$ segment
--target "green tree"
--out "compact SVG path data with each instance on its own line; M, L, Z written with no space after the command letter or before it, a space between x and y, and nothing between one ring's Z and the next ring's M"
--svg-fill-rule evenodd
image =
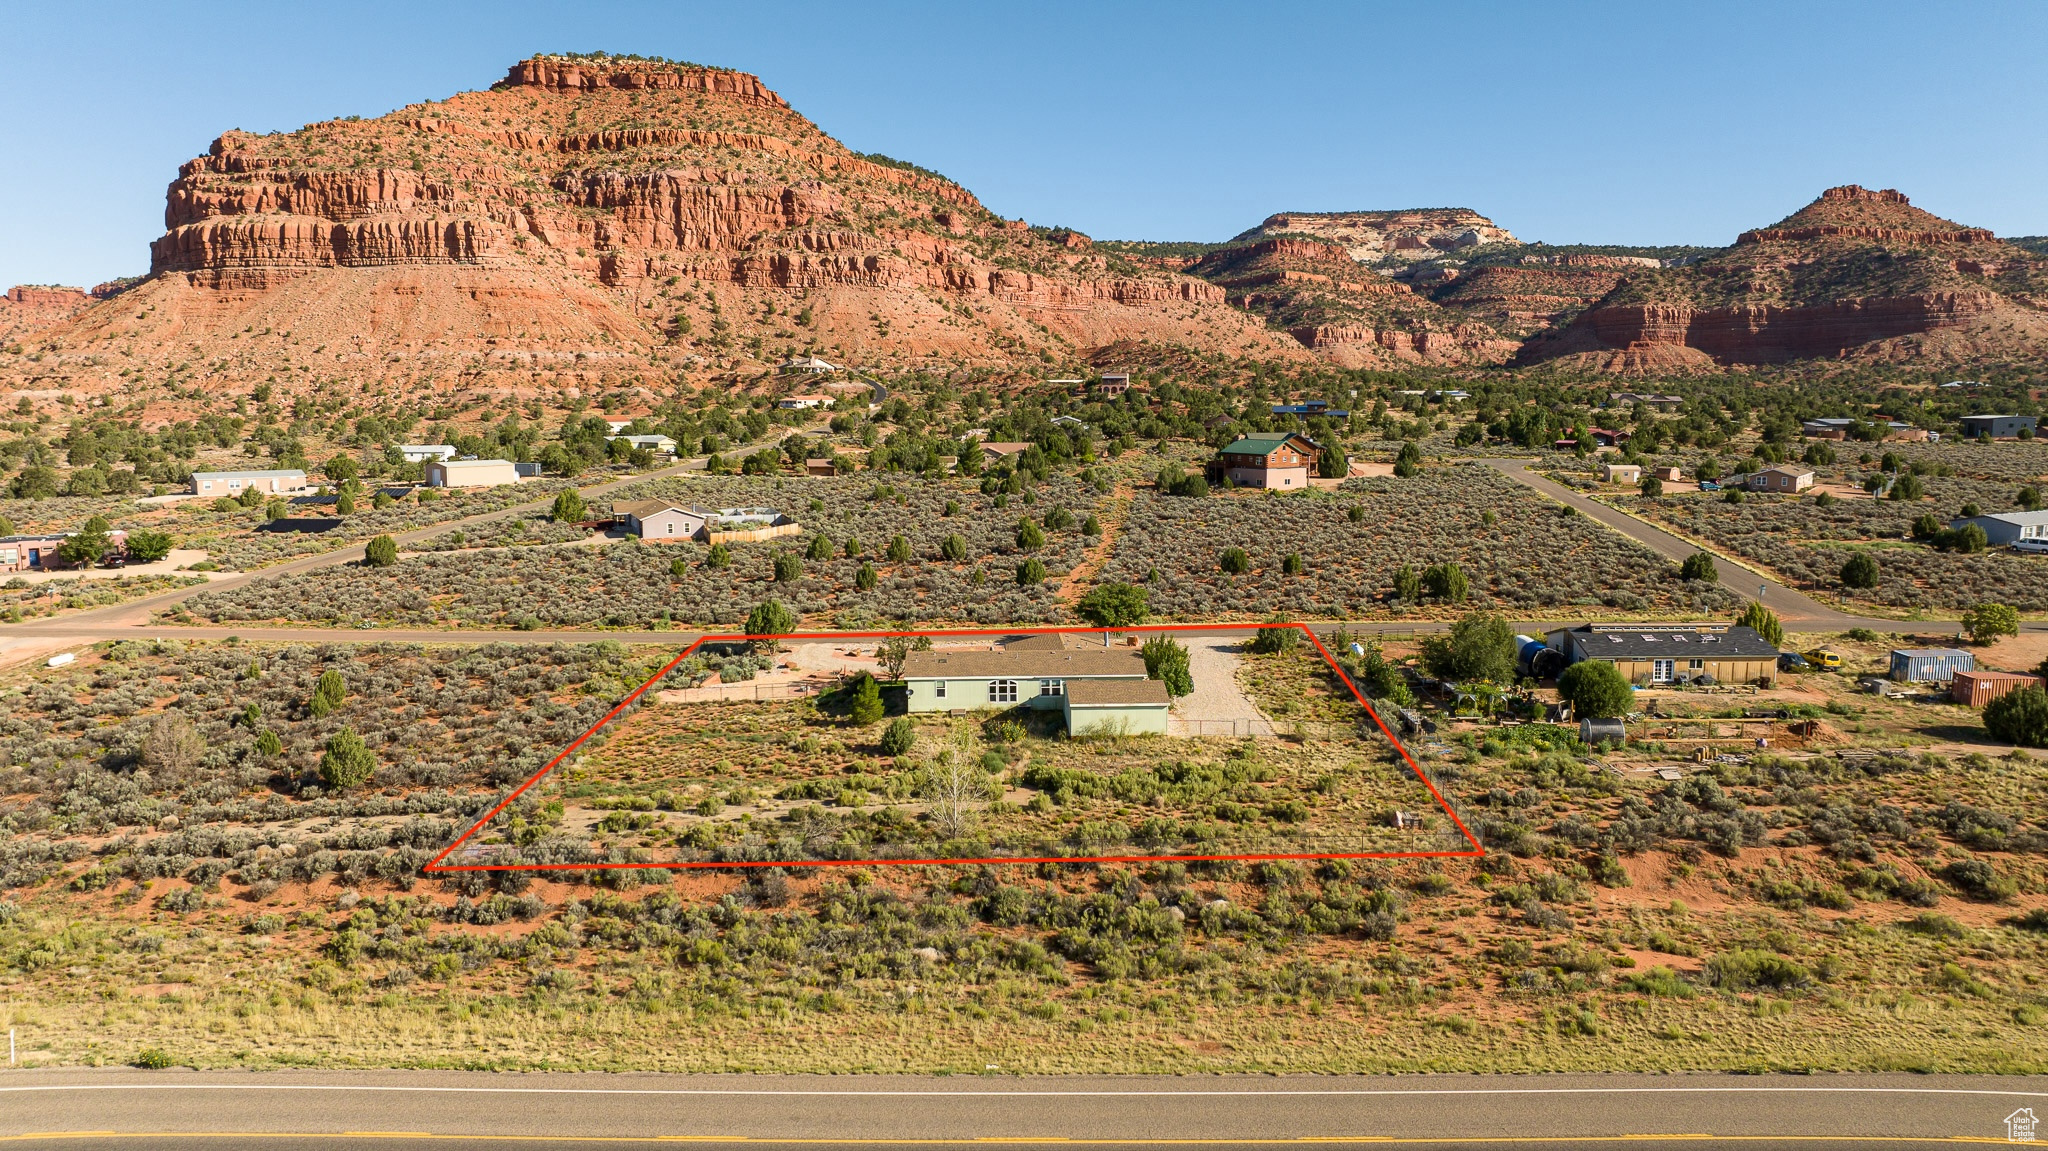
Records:
M1149 615L1149 590L1125 583L1112 581L1097 585L1076 604L1076 609L1083 618L1100 627L1121 628L1142 624Z
M1573 704L1575 714L1582 718L1611 718L1625 715L1633 709L1634 692L1627 680L1613 664L1600 660L1583 660L1568 667L1558 679L1559 696Z
M350 728L344 727L332 735L326 742L324 751L317 770L322 783L330 790L341 791L361 786L369 780L377 765L376 759L359 735Z
M557 523L579 523L588 518L588 508L577 489L570 488L562 491L555 499L551 511L551 519Z
M350 492L344 491L338 495L335 506L337 514L345 516L353 514L356 510L356 503L353 496Z
M1469 579L1458 564L1448 562L1430 566L1422 575L1422 581L1433 597L1451 603L1463 603L1469 595Z
M1659 477L1652 475L1642 479L1639 485L1639 490L1642 496L1649 499L1660 499L1664 493L1663 482Z
M281 740L273 730L265 729L257 736L256 745L258 752L267 757L275 757L283 752L283 745Z
M831 539L822 533L813 536L806 552L806 558L815 561L824 561L830 559L833 553L833 545Z
M1084 536L1099 537L1104 530L1096 514L1091 511L1083 522L1081 530Z
M2019 632L2019 617L2017 611L2009 606L1993 603L1983 603L1965 610L1961 620L1964 630L1968 632L1975 643L1985 646L1992 643L2002 636L2017 636Z
M1243 548L1232 547L1224 550L1219 557L1219 568L1222 572L1235 575L1248 573L1251 568L1250 556Z
M1736 625L1749 627L1768 643L1775 647L1784 644L1784 630L1777 616L1759 601L1751 601L1736 619Z
M721 542L714 544L709 548L706 559L706 565L714 570L726 568L731 562L731 552L729 546Z
M775 582L795 582L803 577L804 571L802 560L792 553L777 552L772 559L772 574Z
M1397 600L1411 604L1420 602L1423 592L1422 583L1419 575L1411 566L1403 564L1396 572L1394 578L1394 595Z
M875 723L883 717L884 707L877 681L870 675L863 673L851 696L850 719L856 725L865 726Z
M888 561L897 563L908 562L911 558L911 550L909 542L906 536L899 534L892 537L885 554Z
M322 673L309 702L309 711L314 718L322 718L339 708L346 700L347 691L345 679L339 671L331 668Z
M873 590L878 582L878 574L872 563L863 562L856 575L855 581L857 589L863 591Z
M1016 544L1019 549L1027 551L1035 551L1045 544L1044 530L1033 520L1026 518L1020 520L1016 532Z
M148 563L164 559L175 546L175 539L168 533L146 529L138 529L129 532L126 541L126 553L129 559L139 562Z
M687 560L681 557L677 557L671 560L669 571L672 578L679 580L686 578L689 570Z
M1154 635L1139 649L1149 678L1161 681L1170 695L1176 697L1190 695L1193 689L1190 667L1190 658L1187 649L1166 635Z
M1500 615L1475 611L1456 622L1447 637L1431 637L1423 642L1422 655L1425 668L1436 677L1459 682L1486 681L1505 684L1513 682L1518 644L1512 626Z
M745 634L752 636L778 636L788 634L796 630L797 620L796 615L778 599L771 598L754 606L750 611L744 624ZM775 641L765 641L771 648Z
M1925 493L1924 485L1920 479L1909 472L1898 476L1888 492L1888 498L1895 501L1908 502L1921 500Z
M330 481L340 484L356 478L359 474L359 469L355 460L345 455L337 454L326 462L321 469Z
M2042 505L2042 497L2038 488L2030 485L2020 488L2016 494L2015 502L2018 507L2028 510L2038 510Z
M1880 570L1876 559L1867 552L1857 551L1842 567L1839 574L1840 581L1845 588L1864 589L1877 587L1880 577Z
M1297 576L1303 574L1306 566L1302 556L1298 553L1289 553L1283 558L1282 565L1283 573L1290 576Z
M931 650L932 642L928 636L893 636L880 643L877 650L878 661L891 680L900 679L909 656L914 652Z
M968 545L963 536L956 533L947 535L941 543L941 554L944 559L955 563L964 562L968 557Z
M68 564L87 566L99 562L113 546L109 537L110 523L103 517L95 515L89 518L78 531L67 535L57 549L58 557Z
M1680 579L1704 581L1710 583L1719 581L1718 570L1711 554L1704 551L1695 551L1682 562L1680 569Z
M2048 747L2048 692L2036 684L2011 692L1991 701L1984 707L1983 718L1987 733L2001 741L2027 747Z
M386 533L372 539L365 547L365 565L375 567L387 567L397 563L398 551L394 538Z
M1031 586L1043 583L1047 575L1047 570L1044 564L1036 558L1030 558L1019 564L1016 569L1015 579L1018 586Z
M899 717L891 722L885 729L879 741L879 749L885 756L900 756L906 754L916 745L916 729L907 717Z
M1252 652L1262 654L1277 654L1293 652L1301 640L1301 632L1298 626L1284 616L1276 615L1268 618L1267 623L1281 626L1269 626L1258 629L1246 646Z
M1348 475L1349 467L1348 458L1340 442L1333 439L1324 446L1317 460L1318 474L1323 478L1342 478Z

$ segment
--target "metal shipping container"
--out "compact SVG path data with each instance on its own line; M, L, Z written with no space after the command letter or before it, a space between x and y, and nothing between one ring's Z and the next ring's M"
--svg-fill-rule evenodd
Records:
M1956 672L1974 670L1974 658L1969 652L1951 648L1931 648L1927 649L1897 649L1890 653L1889 677L1896 682L1926 683L1949 683Z
M1951 701L1971 707L1981 707L1993 700L2010 692L2041 684L2041 677L2028 674L1992 671L1965 671L1955 672L1950 689Z

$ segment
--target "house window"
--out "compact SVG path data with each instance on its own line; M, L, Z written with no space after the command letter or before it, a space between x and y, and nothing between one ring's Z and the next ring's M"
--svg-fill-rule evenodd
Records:
M934 696L941 699L946 698L946 681L940 680L934 683Z
M1704 660L1696 658L1688 660L1688 668L1692 671L1700 671L1704 669Z
M1039 684L1039 694L1049 696L1062 696L1064 692L1064 681L1060 679L1040 679Z
M1653 661L1652 683L1670 683L1674 677L1674 661L1670 659L1658 659Z
M1016 703L1018 698L1018 687L1015 680L991 680L988 686L988 698L990 703Z

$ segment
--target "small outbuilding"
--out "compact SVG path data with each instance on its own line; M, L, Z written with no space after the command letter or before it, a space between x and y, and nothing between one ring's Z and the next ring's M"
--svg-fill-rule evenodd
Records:
M1987 436L1995 439L2019 437L2023 431L2030 433L2038 430L2038 418L2033 416L1991 414L1962 416L1960 420L1964 436L1968 438Z
M1957 672L1974 671L1974 656L1969 652L1953 648L1927 648L1923 649L1895 649L1890 652L1888 677L1895 682L1916 683L1950 683Z
M1632 484L1641 481L1642 471L1640 465L1620 463L1600 464L1599 474L1602 482Z
M1949 695L1953 702L1972 707L1980 707L2010 692L2044 684L2040 676L2022 673L1968 670L1954 672Z
M425 464L424 475L427 487L443 488L490 487L516 483L519 478L514 462L494 459L480 460L444 460Z

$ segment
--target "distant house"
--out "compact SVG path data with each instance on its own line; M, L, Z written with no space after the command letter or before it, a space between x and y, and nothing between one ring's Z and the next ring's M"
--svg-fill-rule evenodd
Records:
M1239 487L1300 490L1308 487L1311 470L1322 449L1313 440L1295 433L1262 433L1243 436L1222 448L1207 467L1211 483L1227 481Z
M1888 678L1898 682L1927 683L1950 683L1957 672L1974 670L1974 656L1969 652L1953 648L1925 648L1921 649L1895 649L1889 653Z
M17 535L0 538L0 571L40 570L55 564L57 548L63 543L63 534L46 534L36 535Z
M1022 706L1042 710L1061 709L1067 720L1070 735L1115 728L1129 732L1165 732L1168 702L1163 685L1147 679L1143 659L1135 649L1068 650L1033 645L1012 645L996 652L931 650L911 653L902 670L910 713ZM1079 698L1069 705L1068 694L1079 691Z
M1118 397L1129 391L1131 386L1129 374L1121 373L1105 373L1094 385L1094 391L1105 397Z
M1951 527L1958 529L1968 524L1975 524L1983 530L1989 543L1996 546L2011 546L2026 541L2040 541L2048 544L2048 510L2038 510L1990 514L1952 520Z
M779 365L777 370L784 374L822 374L836 372L842 370L840 366L832 364L814 355L793 358Z
M2019 437L2023 430L2032 433L2038 430L2038 417L2014 415L1971 415L1961 417L1960 421L1964 436L1971 439L1989 435L1993 439Z
M295 469L193 473L192 490L196 496L238 496L245 490L252 487L270 494L303 493L308 487L305 471Z
M1087 428L1086 422L1076 417L1066 415L1062 415L1053 418L1050 422L1054 425L1065 428Z
M1319 416L1338 419L1348 419L1351 413L1347 410L1332 408L1326 400L1309 400L1294 404L1279 404L1271 405L1271 412L1276 415Z
M517 483L519 478L515 465L511 461L493 460L445 460L426 464L424 471L425 481L428 487L445 488L488 487Z
M1596 659L1613 664L1633 685L1648 686L1703 680L1729 684L1776 683L1778 650L1747 626L1718 624L1630 624L1590 624L1549 633L1547 645L1565 655L1567 664Z
M1665 394L1650 394L1630 392L1611 392L1608 397L1611 403L1618 406L1640 404L1657 411L1674 411L1683 405L1683 398L1677 395Z
M1812 487L1815 475L1811 469L1798 468L1779 465L1766 468L1747 477L1747 486L1754 491L1784 494L1794 494Z
M814 457L805 459L805 472L806 476L829 477L837 474L837 464L835 459L824 457Z
M834 396L818 393L810 393L783 397L777 401L777 407L786 410L817 409L833 402Z
M1682 469L1676 466L1666 466L1652 469L1652 475L1664 482L1680 482L1683 478Z
M639 501L614 505L614 516L627 531L645 540L689 540L699 538L713 517L711 512L694 506L679 506L663 501Z
M1599 472L1602 482L1634 484L1640 482L1642 471L1641 466L1633 464L1614 463L1600 465Z
M636 421L637 417L633 419L607 419L606 423L610 434L615 435L622 433Z
M455 446L443 444L402 444L397 447L406 463L425 463L453 457L458 454Z
M1019 455L1034 445L1023 442L1000 442L984 441L977 446L983 454L986 462L992 463Z
M633 448L644 449L657 454L673 456L678 448L674 439L665 435L653 434L642 435L630 434L607 437L609 441L627 441Z
M1614 430L1595 427L1588 430L1597 446L1604 447L1618 447L1628 442L1630 438L1630 433L1624 430Z
M1904 422L1891 420L1881 416L1873 420L1861 421L1852 418L1840 417L1815 418L1802 421L1802 435L1810 439L1843 440L1853 433L1858 423L1878 423L1885 427L1884 440L1902 442L1923 442L1938 440L1938 436Z
M1575 438L1559 438L1552 443L1553 450L1562 451L1576 451L1581 441Z

